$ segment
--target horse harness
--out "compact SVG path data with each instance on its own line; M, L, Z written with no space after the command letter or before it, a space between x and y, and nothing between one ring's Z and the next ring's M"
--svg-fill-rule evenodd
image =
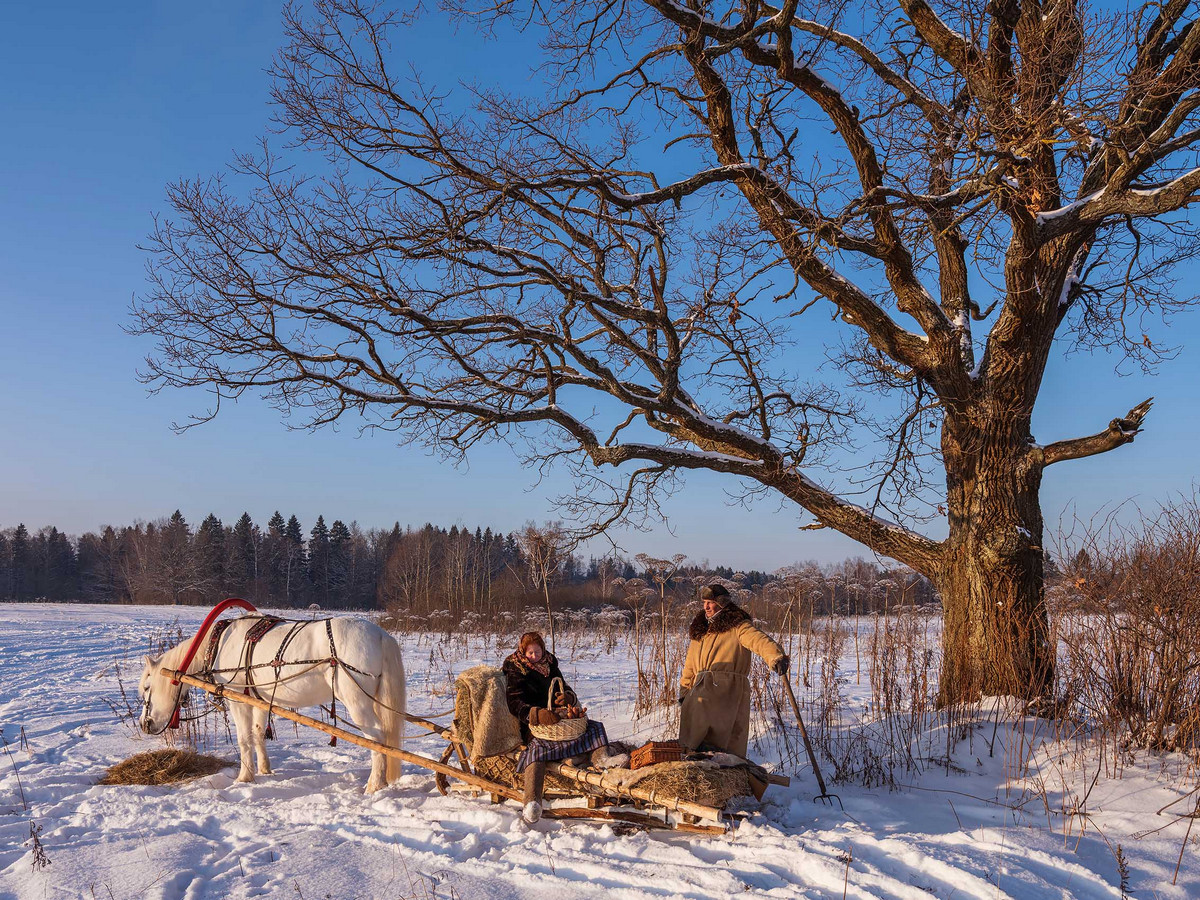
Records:
M264 701L273 706L275 694L279 684L296 676L280 677L283 666L307 665L313 667L328 663L332 670L331 702L329 711L333 724L337 726L336 698L338 669L342 667L366 677L376 677L339 658L332 630L332 617L321 620L286 620L275 616L267 615L260 617L249 629L244 639L244 652L242 664L232 668L214 669L219 642L225 631L234 620L220 620L212 629L206 651L203 673L211 678L212 674L245 671L246 675L243 693ZM317 621L324 621L329 644L329 657L323 658L288 661L284 659L285 651L300 631ZM285 622L292 626L284 637L273 659L266 663L254 663L255 648L271 630ZM254 681L254 671L269 666L273 669L275 677L271 684L271 695L269 699L263 697ZM270 709L268 709L268 723L264 736L268 738L274 737L270 722ZM336 745L336 735L330 739L330 745ZM220 700L222 691L217 691L216 698Z

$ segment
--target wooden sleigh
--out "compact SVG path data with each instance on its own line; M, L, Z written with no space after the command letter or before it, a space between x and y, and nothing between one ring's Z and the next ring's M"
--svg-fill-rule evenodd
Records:
M735 827L739 817L726 810L727 804L713 805L688 800L659 789L623 785L612 772L577 768L562 761L547 764L548 797L567 797L586 802L585 806L551 807L543 811L543 818L599 820L639 829L677 831L701 835L724 835ZM249 694L227 691L224 686L165 667L162 674L231 702L248 704L351 743L434 772L436 785L443 796L452 790L490 797L494 804L510 799L521 803L522 791L498 773L506 764L493 756L472 764L468 750L451 730L419 716L407 715L406 720L448 741L440 760L382 744L347 730L272 704ZM766 783L786 785L790 783L786 776L766 775ZM515 769L515 754L505 755Z

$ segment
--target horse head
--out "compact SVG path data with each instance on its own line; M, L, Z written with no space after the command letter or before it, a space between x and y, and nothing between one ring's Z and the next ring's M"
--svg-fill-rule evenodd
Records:
M139 725L144 732L150 734L159 734L172 724L176 713L187 692L186 686L172 683L172 679L160 673L164 655L155 657L146 656L144 669L139 684L139 696L142 702L142 711L139 717Z

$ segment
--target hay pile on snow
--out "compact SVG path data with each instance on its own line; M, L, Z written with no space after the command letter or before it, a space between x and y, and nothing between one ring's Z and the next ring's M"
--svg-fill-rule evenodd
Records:
M231 761L212 756L200 754L190 750L164 749L135 755L109 768L98 783L109 785L157 785L180 782L216 773L235 764Z

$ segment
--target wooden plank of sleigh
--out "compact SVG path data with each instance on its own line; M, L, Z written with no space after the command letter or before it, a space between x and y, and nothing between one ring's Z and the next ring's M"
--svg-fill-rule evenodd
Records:
M512 787L484 778L468 770L465 765L458 767L449 764L450 751L456 749L462 761L465 755L450 731L428 720L413 716L405 716L409 720L450 741L451 745L440 761L386 745L246 694L225 691L223 686L164 667L161 674L229 700L250 705L354 744L480 788L496 797L503 797L520 802L523 798L521 793ZM606 782L602 773L581 770L564 763L548 763L547 770L579 785L584 793L605 798L626 796L678 814L722 824L709 826L686 823L673 823L634 813L587 809L548 809L544 814L551 818L590 818L609 821L614 820L651 828L671 828L692 833L717 835L727 833L731 824L720 809L633 787L621 788Z

